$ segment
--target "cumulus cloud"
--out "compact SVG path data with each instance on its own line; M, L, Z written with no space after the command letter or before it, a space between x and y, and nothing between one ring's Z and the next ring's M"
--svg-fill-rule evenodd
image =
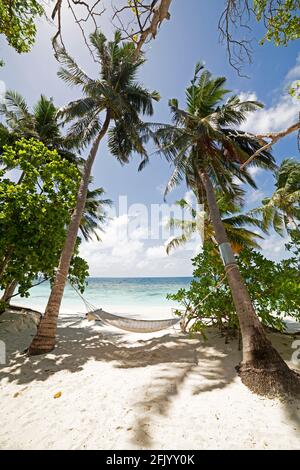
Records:
M165 245L159 245L157 246L149 247L146 251L146 257L149 259L159 259L166 258L167 256Z
M275 261L279 261L284 258L288 258L290 255L290 253L286 251L285 246L288 243L289 239L288 235L282 237L275 233L273 233L260 242L262 254L267 258Z
M278 100L272 106L268 106L253 113L249 114L248 118L245 123L240 127L244 130L255 133L260 133L275 132L286 128L292 124L297 120L299 113L299 100L290 96L288 92L288 85L291 85L291 80L295 80L300 79L300 55L299 53L295 66L287 72L282 90L278 97ZM240 98L244 100L256 100L261 101L255 92L250 91L248 92L243 92L239 94Z
M168 257L163 240L148 240L148 228L146 220L142 220L139 227L135 228L130 228L131 218L126 215L112 218L107 225L104 235L100 233L102 241L93 240L89 242L83 241L80 248L80 255L85 258L89 264L91 276L111 276L115 277L130 276L187 276L192 274L192 268L190 260L196 253L197 242L192 240L188 245L172 252Z
M254 177L258 175L263 172L263 169L259 167L250 167L249 166L248 171L252 177Z
M265 192L259 189L255 190L256 189L250 189L247 193L247 204L249 205L254 204L258 205L266 196Z
M190 190L185 193L184 198L189 205L193 206L197 203L196 198L192 190Z
M88 262L90 266L90 274L94 276L174 276L191 275L192 269L190 258L194 256L201 251L202 243L199 236L195 236L189 243L173 252L167 257L165 246L167 242L163 236L155 240L149 240L149 233L148 222L145 217L125 214L111 219L107 225L105 233L101 233L102 243L95 240L88 242L82 242L80 250L81 254ZM297 119L299 111L299 102L291 97L287 92L288 86L294 80L300 79L300 53L295 65L286 75L284 86L275 103L250 115L243 126L243 130L258 133L273 132L286 128ZM274 234L269 236L261 243L263 254L269 258L278 260L287 255L285 249L286 239ZM266 195L264 191L251 189L247 195L247 204L257 206ZM171 214L162 210L161 216L157 221L156 225L160 231ZM260 100L254 91L240 93L239 97L243 100ZM195 199L192 191L187 191L183 197L194 207ZM254 167L249 170L252 176L257 176L262 170ZM160 185L155 189L162 194L165 189L164 185Z
M287 73L286 78L288 80L298 80L300 77L300 53L299 53L297 58L295 66Z

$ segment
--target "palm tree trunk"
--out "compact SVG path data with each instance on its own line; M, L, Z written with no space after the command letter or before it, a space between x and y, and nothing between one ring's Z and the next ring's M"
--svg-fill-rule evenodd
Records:
M38 327L37 333L32 342L28 350L29 355L36 355L46 353L50 351L55 347L55 343L58 317L62 299L71 261L77 238L78 231L85 205L91 171L101 141L108 129L110 121L110 113L107 109L106 117L101 130L93 144L85 164L77 198L76 206L72 215L65 242L61 255L53 286L49 297L45 312Z
M16 280L14 280L10 282L6 287L2 297L1 300L7 303L8 305L10 302L11 298L13 295L17 285L18 284Z
M223 259L226 273L240 325L243 347L243 356L242 361L238 368L239 374L244 384L248 386L254 392L265 395L273 396L279 393L300 393L300 383L299 378L287 365L269 341L255 311L249 294L238 267L221 218L212 183L206 172L201 170L199 175L205 189L210 215L214 229L217 242L222 255L222 248L225 244L227 255Z

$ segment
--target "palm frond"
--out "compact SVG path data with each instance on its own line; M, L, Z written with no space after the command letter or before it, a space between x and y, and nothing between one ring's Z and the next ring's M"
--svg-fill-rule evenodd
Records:
M57 57L60 63L64 64L65 67L60 68L58 72L58 76L62 79L68 84L72 86L76 86L80 85L82 87L87 84L91 80L87 74L81 69L73 58L68 54L64 48L60 48L57 52Z

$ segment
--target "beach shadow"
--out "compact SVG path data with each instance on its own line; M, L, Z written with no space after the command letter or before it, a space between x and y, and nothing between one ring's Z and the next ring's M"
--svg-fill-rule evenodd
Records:
M98 325L96 332L93 324L86 323L83 327L76 326L82 322L76 317L60 320L60 325L57 334L57 347L50 353L45 355L28 357L25 353L19 352L26 348L32 339L32 334L21 344L15 343L13 348L8 351L9 365L0 368L0 379L4 377L9 381L13 381L19 384L25 384L31 381L34 374L34 380L41 381L47 380L48 376L64 370L71 372L77 372L82 370L85 363L91 359L102 362L113 362L116 368L136 368L165 363L195 363L196 359L194 347L191 340L187 336L174 333L168 333L163 336L140 340L133 343L129 341L123 333L119 333L114 330L109 331Z
M154 439L149 430L157 416L167 416L175 399L186 386L195 395L226 387L237 377L235 367L241 358L236 339L227 345L216 331L208 336L208 341L203 340L199 335L193 338L172 330L161 336L147 338L146 334L136 341L130 341L131 336L102 327L75 317L60 319L58 331L58 344L55 350L49 354L42 356L29 357L15 349L9 352L9 366L0 369L0 379L5 378L7 382L13 382L20 385L25 385L35 381L46 381L49 377L62 371L80 372L88 361L109 362L116 368L123 369L142 368L149 367L149 377L144 385L131 399L135 417L131 427L130 439L135 446L149 448L153 447ZM290 419L299 425L299 408L293 404L286 403L285 409ZM30 343L30 337L24 348Z
M120 333L113 329L109 331L98 324L91 324L85 321L83 326L77 316L70 317L59 320L57 348L47 355L30 357L15 350L10 352L10 365L0 370L0 379L5 377L7 381L23 385L30 384L33 380L40 381L46 381L49 377L62 371L67 371L73 373L83 370L85 364L90 360L102 362L111 362L115 368L124 369L149 367L149 380L138 394L139 400L133 399L132 407L138 417L132 425L131 434L131 440L137 445L144 447L151 447L153 440L148 430L154 417L158 415L167 415L173 400L180 392L186 381L193 377L191 386L193 394L198 394L202 392L225 387L237 376L234 367L240 360L236 345L232 346L235 352L233 357L228 352L228 347L223 338L215 334L211 341L204 341L200 336L192 338L179 332L169 331L162 336L149 338L145 335L139 340L130 343L130 336Z
M283 335L279 333L273 333L270 338L275 348L280 354L285 361L290 365L288 366L300 375L300 362L296 363L290 363L292 355L295 351L295 347L293 347L294 341L299 341L299 334ZM282 401L282 405L284 412L290 421L295 424L294 430L298 432L300 438L300 397L297 399L287 399Z
M237 342L230 347L231 351L219 335L217 343L212 346L211 341L197 340L192 340L185 336L177 338L176 347L171 348L175 338L170 335L165 335L162 339L165 343L169 342L168 350L173 353L173 361L166 362L164 368L150 378L149 382L139 394L143 398L136 402L137 412L137 417L132 426L133 434L130 441L136 446L150 448L155 444L149 430L152 422L156 416L167 416L174 400L186 384L191 390L194 395L226 387L237 377L234 366L240 361L240 354L237 347ZM185 355L181 356L181 346L184 350Z

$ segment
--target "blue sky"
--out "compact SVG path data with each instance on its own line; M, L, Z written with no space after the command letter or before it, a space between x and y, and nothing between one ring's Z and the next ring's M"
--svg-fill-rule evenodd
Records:
M149 88L158 90L163 98L157 105L154 119L159 122L169 122L168 100L176 96L183 105L185 88L192 77L195 63L202 60L214 75L225 75L228 79L228 88L240 93L253 94L265 104L265 109L250 117L244 128L255 132L279 130L294 122L299 107L286 93L288 83L300 77L300 59L298 42L293 42L287 47L277 48L270 44L262 46L256 45L263 34L262 28L253 23L254 49L253 64L245 69L250 78L242 78L229 66L224 46L220 45L217 25L223 2L217 1L173 0L171 10L171 20L163 24L156 40L146 47L148 60L140 74L140 80ZM194 240L186 249L182 249L167 257L164 248L165 239L148 240L144 215L134 221L128 238L127 229L133 218L123 213L118 213L118 196L127 196L129 205L142 204L150 209L151 204L162 204L162 190L171 172L169 165L156 155L142 173L137 173L138 159L134 158L130 164L123 167L110 156L104 142L100 148L93 172L95 185L104 187L108 196L115 202L116 217L111 220L104 235L102 244L95 241L82 244L82 254L89 260L91 275L108 276L153 276L190 275L192 271L190 259L199 247L199 240ZM37 43L29 54L19 55L0 41L0 56L4 58L6 65L0 72L0 80L5 81L6 88L18 90L26 99L29 104L34 104L42 93L53 97L56 104L60 106L79 96L80 90L70 89L56 76L58 65L52 54L50 38L54 30L53 26L43 21L39 24ZM73 55L81 66L94 76L97 72L96 67L83 44L78 30L74 29L71 19L66 17L66 41ZM272 177L264 172L258 172L254 175L259 187L257 192L250 190L247 198L248 206L253 207L272 191ZM278 259L284 254L284 240L273 234L263 242L263 250L267 257ZM273 150L278 162L287 157L297 157L296 137L292 136L279 143ZM172 203L186 193L187 189L183 186L169 196L168 202ZM104 15L101 20L105 34L112 35L112 26ZM131 215L139 212L139 208L132 208Z

